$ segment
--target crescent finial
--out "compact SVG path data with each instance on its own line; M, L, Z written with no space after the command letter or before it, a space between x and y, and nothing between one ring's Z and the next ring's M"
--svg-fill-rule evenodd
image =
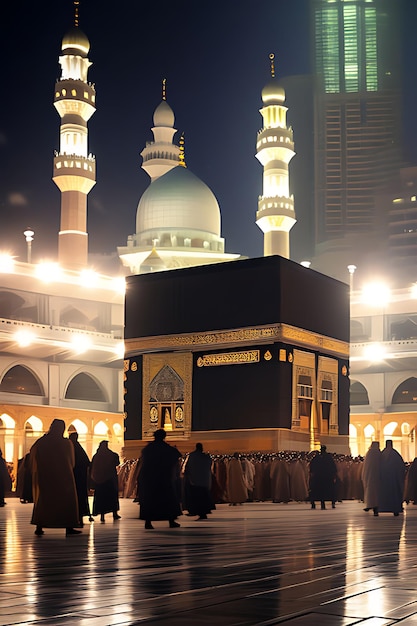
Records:
M270 53L269 55L270 63L270 69L272 78L275 78L275 57L274 53Z

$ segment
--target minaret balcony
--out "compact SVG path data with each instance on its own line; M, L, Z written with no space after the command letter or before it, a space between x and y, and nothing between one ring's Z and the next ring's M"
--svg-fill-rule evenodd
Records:
M276 133L265 135L259 135L257 140L256 147L257 151L259 151L270 148L279 149L285 149L294 152L294 143L291 137L287 136L282 133L278 133L274 132Z
M94 185L96 180L96 165L95 160L92 156L87 158L75 155L58 154L54 159L53 175L53 179L61 191L78 190L84 193L88 193Z
M294 201L293 197L282 197L276 196L274 197L260 196L258 202L258 214L268 215L269 214L273 215L278 213L287 212L294 212Z
M95 101L96 95L94 86L90 83L86 83L80 80L68 80L70 79L56 82L55 90L54 105L61 117L70 114L80 115L84 121L88 121L96 110Z

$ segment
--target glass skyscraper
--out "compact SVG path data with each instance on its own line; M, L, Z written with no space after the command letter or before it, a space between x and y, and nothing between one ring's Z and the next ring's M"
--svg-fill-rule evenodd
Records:
M400 24L402 0L311 0L311 14L314 73L316 77L314 112L315 228L316 252L328 242L373 231L378 220L378 204L376 200L397 174L401 159L401 46Z

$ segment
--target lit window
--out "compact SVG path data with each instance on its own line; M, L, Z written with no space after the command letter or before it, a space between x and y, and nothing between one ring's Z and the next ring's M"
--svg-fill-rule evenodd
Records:
M74 89L73 88L71 92L72 96L76 96L77 94L76 90Z

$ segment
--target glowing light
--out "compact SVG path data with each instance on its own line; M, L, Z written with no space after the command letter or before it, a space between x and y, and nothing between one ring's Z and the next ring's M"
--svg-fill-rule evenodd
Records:
M81 334L74 334L71 338L71 344L73 349L76 353L80 354L84 353L90 349L92 344L90 338L85 335Z
M124 295L126 290L125 278L123 277L117 277L112 280L112 289L116 292L121 294Z
M370 305L384 307L390 300L390 290L388 286L382 283L378 282L374 282L364 286L362 293L362 299L363 303Z
M15 340L21 348L22 347L26 347L30 346L33 342L35 337L34 334L27 330L20 329L22 330L17 331L14 336Z
M114 349L114 353L115 353L117 357L121 359L124 358L125 351L125 347L124 342L119 342Z
M14 269L14 260L12 256L10 255L4 254L0 254L0 273L13 273Z
M377 343L367 345L364 349L364 355L367 360L374 363L383 361L386 355L385 349L382 345Z
M416 299L417 299L417 283L414 283L411 288L411 298Z
M301 265L306 268L309 268L311 265L311 261L301 261L300 264Z
M80 284L85 287L89 288L96 287L98 284L98 275L95 271L87 269L81 271L80 276Z
M44 282L56 282L60 280L62 274L61 269L58 264L49 262L44 262L37 265L36 270L36 276Z

